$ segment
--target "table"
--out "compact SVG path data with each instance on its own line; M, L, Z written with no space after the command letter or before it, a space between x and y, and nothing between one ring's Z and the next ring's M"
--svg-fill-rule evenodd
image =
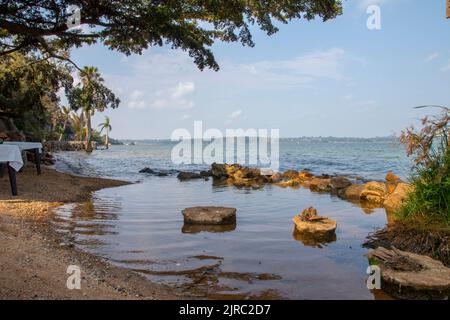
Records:
M35 156L35 161L38 175L42 174L41 173L41 156L43 148L42 144L38 142L28 142L10 141L6 141L2 144L7 145L11 145L18 146L21 152L22 151L33 151Z
M20 148L15 145L8 145L0 144L0 163L5 163L7 164L10 183L12 193L13 197L17 195L16 172L20 170L23 166L23 162Z

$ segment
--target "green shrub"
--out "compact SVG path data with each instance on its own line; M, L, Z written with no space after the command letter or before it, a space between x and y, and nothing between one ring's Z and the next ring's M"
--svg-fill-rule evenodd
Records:
M449 129L450 109L444 108L444 112L440 115L424 119L422 123L423 127L418 133L412 127L402 133L401 140L407 147L408 156L414 156L415 160L415 164L410 177L410 182L414 185L414 190L399 213L401 217L419 217L436 222L443 222L450 225L450 148Z

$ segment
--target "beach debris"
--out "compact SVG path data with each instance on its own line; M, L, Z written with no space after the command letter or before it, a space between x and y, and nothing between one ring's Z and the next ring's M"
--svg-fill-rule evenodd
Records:
M303 233L314 235L314 234L321 235L332 233L336 230L337 224L334 220L318 215L316 208L311 207L304 210L301 214L294 217L293 220L294 223L298 232Z
M381 271L382 283L382 289L395 297L405 299L448 299L450 295L450 269L443 265L443 263L426 256L399 250L393 247L391 250L381 247L369 252L368 256L370 260L376 262Z
M404 183L399 183L391 194L387 196L386 200L383 202L383 206L387 209L392 211L396 211L400 209L405 201L407 200L408 196L414 189L412 185Z
M234 208L221 207L209 206L199 206L195 207L192 207L182 210L185 225L186 224L211 225L227 225L236 223L236 209Z

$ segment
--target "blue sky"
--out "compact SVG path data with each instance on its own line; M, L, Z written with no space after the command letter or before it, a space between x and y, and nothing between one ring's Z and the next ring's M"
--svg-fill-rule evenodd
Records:
M254 33L255 48L244 47L239 44L215 43L213 50L221 68L220 72L199 71L186 53L165 48L151 48L142 55L125 56L98 45L78 49L73 52L73 58L80 66L89 65L97 66L108 84L123 101L118 109L95 115L93 124L98 124L106 114L111 117L113 129L111 135L117 138L143 139L148 138L169 138L173 130L184 127L192 132L194 120L202 120L204 128L217 128L224 131L228 128L280 129L281 137L317 136L360 137L386 136L396 133L421 117L424 111L413 110L414 106L429 104L449 105L450 79L450 20L445 20L445 0L345 0L343 15L332 21L295 21L287 25L281 25L278 33L270 37L255 29ZM369 4L378 4L381 9L381 30L368 30L366 9Z

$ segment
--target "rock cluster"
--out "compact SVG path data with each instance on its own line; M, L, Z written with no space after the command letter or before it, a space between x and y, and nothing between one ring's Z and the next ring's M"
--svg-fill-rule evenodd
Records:
M375 206L384 207L390 210L398 210L407 198L412 189L411 185L402 182L399 177L390 172L386 176L386 181L372 181L364 184L360 181L351 180L342 176L330 176L326 175L316 176L305 170L301 171L289 170L283 173L274 173L271 175L264 175L259 169L243 167L238 164L231 165L214 163L211 168L211 174L215 182L231 185L241 188L243 187L257 189L261 187L265 184L274 184L284 188L291 187L302 187L309 188L313 191L322 192L331 192L346 200L363 201Z

